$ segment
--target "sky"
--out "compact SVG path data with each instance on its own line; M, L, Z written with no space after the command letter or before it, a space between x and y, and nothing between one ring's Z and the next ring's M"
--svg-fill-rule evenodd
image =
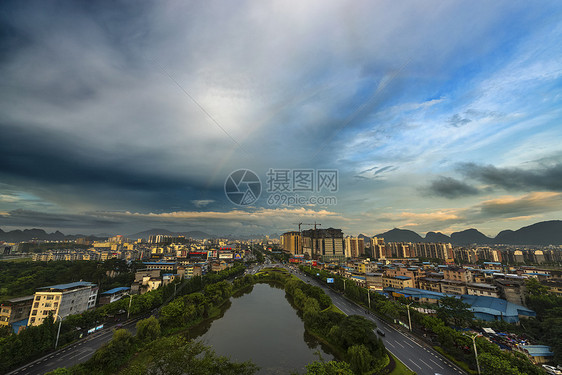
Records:
M299 221L340 228L348 235L373 235L397 227L424 234L429 231L453 232L474 227L488 235L542 221L562 218L562 3L558 1L533 2L523 1L256 1L4 1L0 11L0 129L0 229L41 228L71 234L130 234L155 227L176 231L200 230L212 234L272 234L297 229Z

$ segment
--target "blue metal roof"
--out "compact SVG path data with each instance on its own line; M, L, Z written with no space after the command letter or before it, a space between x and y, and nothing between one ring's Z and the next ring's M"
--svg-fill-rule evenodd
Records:
M554 354L549 346L543 345L522 345L521 348L526 350L529 354L530 356L537 357L542 357L553 356Z
M128 287L116 287L118 288L114 288L100 294L114 294L121 291L130 290L130 288Z
M403 280L409 280L412 278L405 276L397 276L394 278L398 279Z
M93 283L89 282L81 281L77 281L79 282L74 282L65 284L61 284L49 286L38 288L39 289L61 289L59 290L67 289L84 286L89 286L94 285Z
M465 295L449 295L442 293L421 289L405 287L404 289L384 288L384 291L387 291L402 294L406 297L433 299L440 299L447 296L453 296L457 298L461 298L463 302L471 305L470 310L474 313L476 318L488 321L492 321L498 318L514 323L519 320L519 315L532 316L536 316L535 312L523 306L515 304L499 298L483 296Z

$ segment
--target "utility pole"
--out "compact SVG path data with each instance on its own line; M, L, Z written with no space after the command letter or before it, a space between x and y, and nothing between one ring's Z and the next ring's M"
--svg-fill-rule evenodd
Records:
M411 333L412 330L411 320L410 311L410 305L414 303L413 300L411 303L407 305L408 318L409 322L409 329Z
M130 299L127 312L127 320L129 319L131 307L132 297L134 295L130 294L124 294L127 295L131 298Z
M59 314L54 314L60 319L59 321L59 325L58 329L57 334L55 345L55 350L57 349L60 332L62 321L63 318L58 315Z

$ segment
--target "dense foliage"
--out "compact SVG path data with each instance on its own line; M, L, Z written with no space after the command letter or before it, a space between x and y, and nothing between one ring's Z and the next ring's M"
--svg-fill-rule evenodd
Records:
M138 262L128 264L123 260L111 259L104 262L86 261L77 261L73 262L67 261L35 262L0 262L0 301L10 298L34 294L37 288L46 286L83 280L92 282L99 286L101 291L125 285L130 285L134 280L134 273L137 268L142 268L142 263Z
M307 284L299 280L292 279L285 284L285 291L292 296L294 303L303 313L303 319L306 327L326 340L341 353L355 374L371 373L383 368L386 360L386 351L381 339L374 333L375 323L363 317L356 315L347 316L327 309L331 304L331 300L321 288Z

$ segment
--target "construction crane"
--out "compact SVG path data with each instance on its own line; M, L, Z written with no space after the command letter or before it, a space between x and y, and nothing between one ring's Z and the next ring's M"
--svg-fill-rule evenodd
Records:
M299 222L301 223L293 223L294 225L298 225L299 230L298 231L300 234L301 230L301 226L304 225L309 225L313 226L312 225L316 226L316 223L313 224L309 223L305 223ZM315 228L316 230L316 227Z

